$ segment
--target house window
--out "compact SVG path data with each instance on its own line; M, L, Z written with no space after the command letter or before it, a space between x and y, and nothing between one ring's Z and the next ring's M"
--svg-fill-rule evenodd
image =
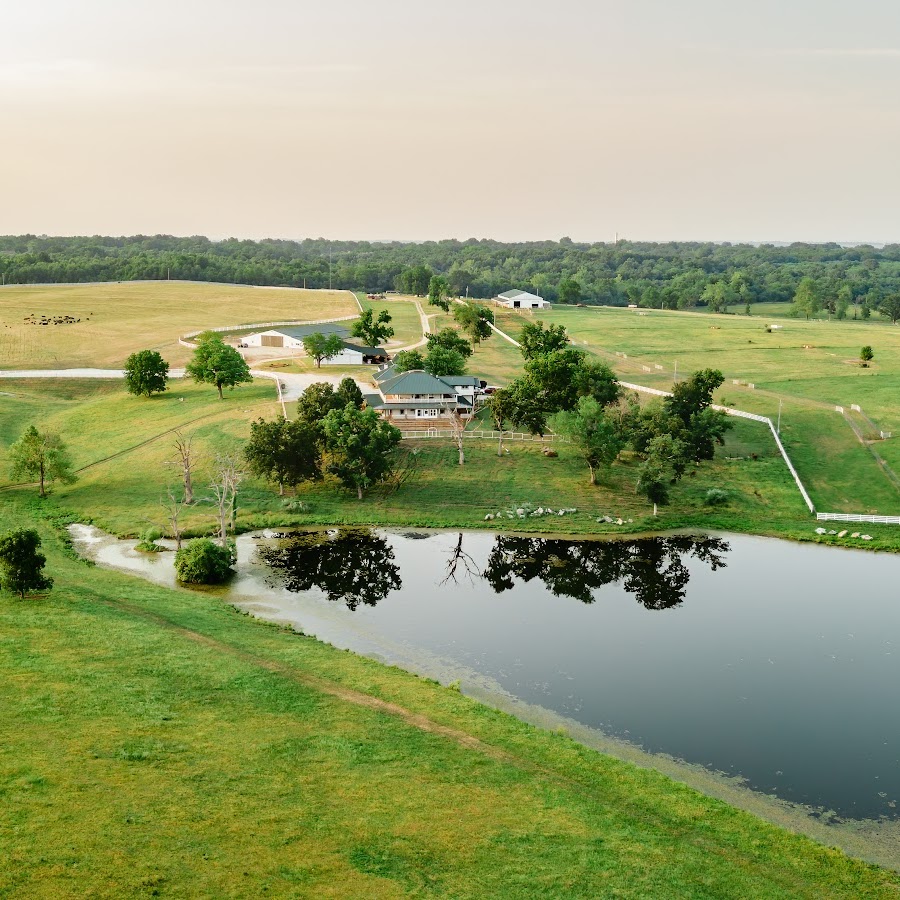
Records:
M416 418L436 418L438 415L438 409L416 409Z

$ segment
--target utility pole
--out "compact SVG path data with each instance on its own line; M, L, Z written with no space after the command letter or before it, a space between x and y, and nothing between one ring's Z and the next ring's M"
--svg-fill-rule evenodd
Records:
M676 384L677 382L677 361L675 361L674 366L674 373L673 380Z
M333 246L329 245L329 289L332 290L332 247Z

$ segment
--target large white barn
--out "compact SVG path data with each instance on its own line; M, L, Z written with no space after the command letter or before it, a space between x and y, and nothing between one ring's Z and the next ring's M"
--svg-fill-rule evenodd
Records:
M525 291L517 290L511 290L500 294L494 298L497 303L506 307L516 309L544 309L550 307L550 303L539 296Z
M388 361L389 355L383 347L368 347L349 342L347 329L338 325L324 323L320 324L297 326L280 326L244 337L241 342L246 347L259 347L282 348L304 352L303 339L314 333L329 335L334 334L341 338L344 346L340 353L329 359L322 360L322 365L347 365L380 364Z
M336 334L343 339L349 337L349 332L345 327L328 323L297 326L280 326L261 332L248 335L242 338L242 343L249 347L272 347L303 350L303 339L315 333L327 335Z

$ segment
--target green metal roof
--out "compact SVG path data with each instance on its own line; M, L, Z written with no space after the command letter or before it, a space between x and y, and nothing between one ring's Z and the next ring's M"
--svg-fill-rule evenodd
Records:
M358 345L344 341L344 347L348 349L356 351L368 356L387 356L387 351L383 348Z
M422 370L411 370L381 382L380 389L385 394L405 394L409 395L422 394L450 394L454 393L452 385Z
M276 327L264 330L275 332L296 339L302 339L316 333L326 335L336 334L343 338L349 336L349 332L347 328L341 325L330 323Z

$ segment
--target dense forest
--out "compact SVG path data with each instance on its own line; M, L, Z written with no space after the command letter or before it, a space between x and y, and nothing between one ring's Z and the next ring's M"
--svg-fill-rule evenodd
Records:
M416 243L380 243L316 240L212 240L202 237L143 236L123 237L53 237L28 235L0 237L0 273L3 283L53 283L171 278L217 282L379 291L397 289L424 295L433 274L444 276L450 293L486 299L510 288L528 289L556 302L683 308L703 305L720 312L752 302L793 301L801 294L801 312L824 308L840 316L864 314L883 306L885 299L900 292L900 245L843 247L838 244L793 244L788 246L715 243L578 243L568 240L514 243L472 239Z

